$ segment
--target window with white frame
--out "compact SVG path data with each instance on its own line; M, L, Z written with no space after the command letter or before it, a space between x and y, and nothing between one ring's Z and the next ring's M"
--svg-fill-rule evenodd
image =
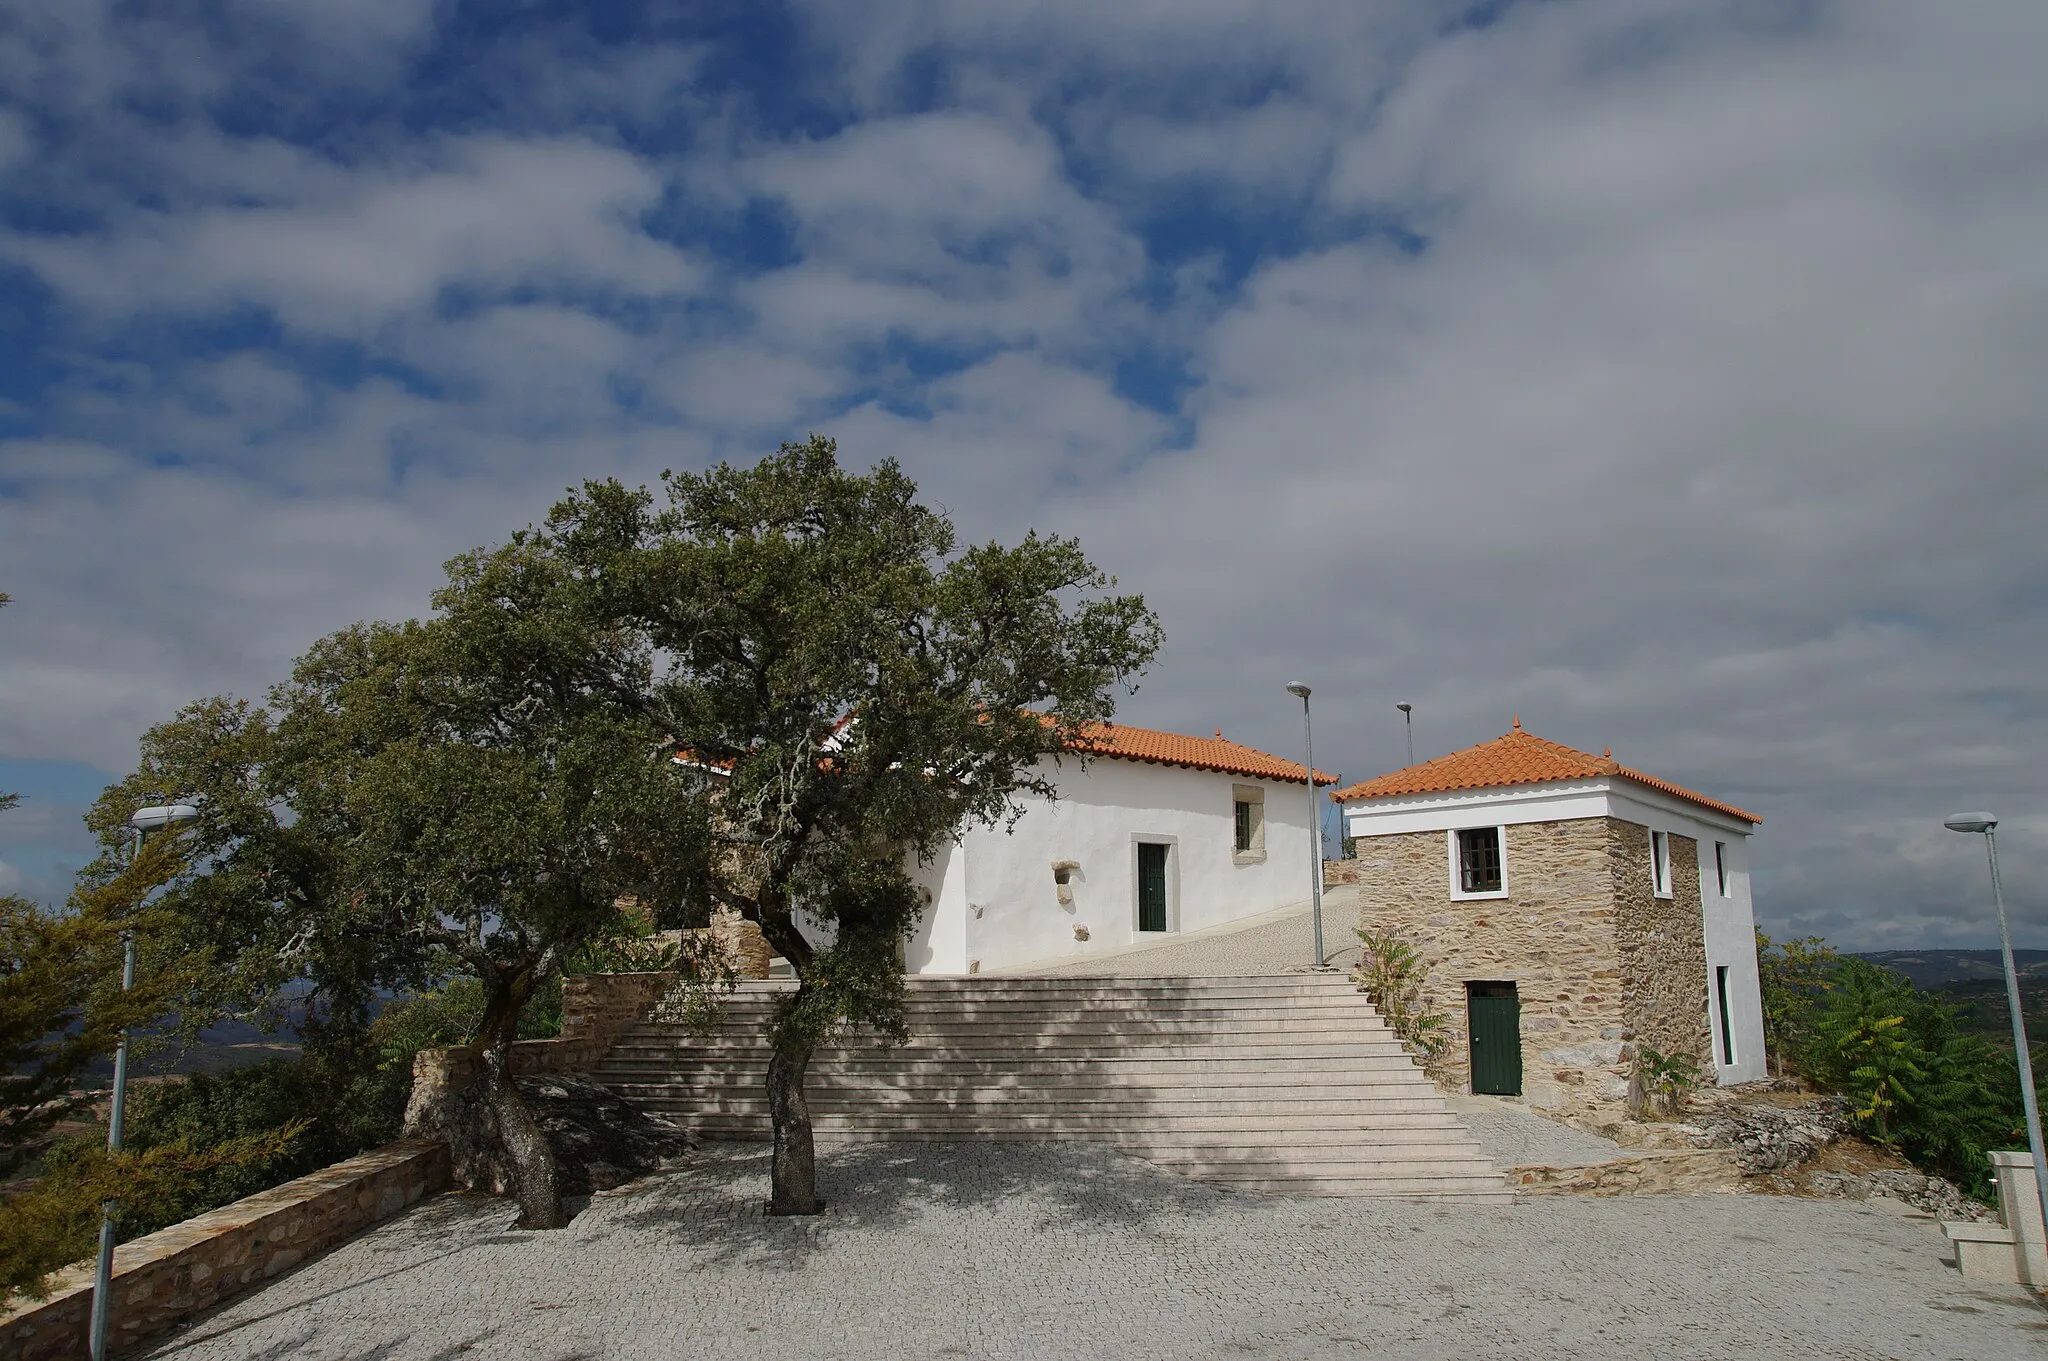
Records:
M1266 858L1265 829L1263 812L1264 790L1261 786L1233 784L1234 831L1233 836L1233 863L1239 865L1262 863Z
M1457 829L1451 836L1453 898L1504 896L1504 859L1501 827Z
M1650 840L1653 893L1659 897L1672 897L1672 889L1669 833L1652 829L1649 834Z
M1717 840L1714 844L1714 854L1718 895L1725 898L1731 896L1730 878L1727 857L1728 848L1726 843Z

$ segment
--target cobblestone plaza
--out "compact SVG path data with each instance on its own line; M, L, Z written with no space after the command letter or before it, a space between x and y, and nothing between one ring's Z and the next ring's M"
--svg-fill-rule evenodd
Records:
M765 1219L766 1148L710 1145L685 1168L598 1196L560 1233L514 1233L509 1203L456 1195L429 1202L166 1339L146 1355L180 1361L441 1361L445 1358L635 1361L639 1358L1322 1358L2038 1358L2048 1353L2048 1312L2018 1288L1967 1285L1943 1260L1945 1243L1935 1223L1879 1205L1748 1195L1524 1199L1511 1205L1280 1198L1227 1192L1181 1180L1106 1149L1088 1145L868 1144L832 1149L820 1162L829 1213L811 1220Z

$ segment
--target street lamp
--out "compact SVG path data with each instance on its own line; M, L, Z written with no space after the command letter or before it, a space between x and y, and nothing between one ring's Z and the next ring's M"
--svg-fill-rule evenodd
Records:
M2048 1224L2048 1156L2044 1156L2043 1139L2020 992L2003 901L1995 843L1996 817L1986 812L1953 815L1943 823L1951 831L1984 835L2001 938L2002 957L2030 1150L2044 1222Z
M108 1311L117 1201L103 1201L89 1344L92 1361L105 1361ZM136 832L129 863L139 854L146 833L194 821L199 817L199 809L189 802L146 807L133 814L128 823ZM109 1153L121 1151L130 1033L124 1027L118 1041L108 1133ZM128 991L133 987L137 951L132 931L122 931L124 954L122 991Z
M1404 727L1406 736L1407 752L1407 762L1411 767L1414 763L1414 754L1412 728L1412 714L1413 704L1406 702L1400 702L1395 706L1404 716Z
M1286 685L1287 692L1301 699L1303 706L1309 817L1309 842L1311 869L1311 897L1314 939L1315 967L1320 970L1325 964L1322 912L1322 861L1320 810L1315 784L1309 699L1312 690L1307 684L1297 681Z

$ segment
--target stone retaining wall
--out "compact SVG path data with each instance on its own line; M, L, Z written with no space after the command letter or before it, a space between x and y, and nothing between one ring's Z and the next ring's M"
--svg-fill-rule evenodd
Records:
M643 1018L677 981L673 972L574 975L563 980L563 1026L558 1039L516 1041L512 1046L511 1069L514 1074L587 1072L594 1068L625 1028ZM424 1051L416 1059L416 1079L419 1070L417 1059L438 1051Z
M109 1353L124 1351L192 1316L288 1270L448 1185L448 1149L440 1144L402 1140L119 1246L114 1257L109 1329ZM0 1317L0 1357L10 1361L70 1361L87 1355L93 1292L93 1265L86 1262L58 1274L47 1301L23 1301Z

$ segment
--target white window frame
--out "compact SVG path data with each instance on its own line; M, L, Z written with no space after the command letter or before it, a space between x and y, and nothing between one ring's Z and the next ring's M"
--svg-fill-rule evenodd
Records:
M1727 862L1728 843L1716 839L1714 846L1718 895L1723 899L1733 897L1732 875Z
M1672 878L1670 833L1652 828L1649 832L1653 896L1668 900L1674 896Z
M1267 858L1265 817L1264 811L1265 791L1263 787L1254 785L1232 784L1232 857L1234 866L1243 866L1264 863ZM1250 846L1242 851L1236 848L1235 809L1240 802L1251 807L1251 829Z
M1476 901L1505 899L1509 896L1510 882L1504 823L1491 826L1496 836L1501 869L1501 886L1499 890L1480 892L1466 892L1462 890L1458 839L1461 832L1490 830L1486 823L1478 825L1448 829L1446 835L1449 895L1452 901Z

